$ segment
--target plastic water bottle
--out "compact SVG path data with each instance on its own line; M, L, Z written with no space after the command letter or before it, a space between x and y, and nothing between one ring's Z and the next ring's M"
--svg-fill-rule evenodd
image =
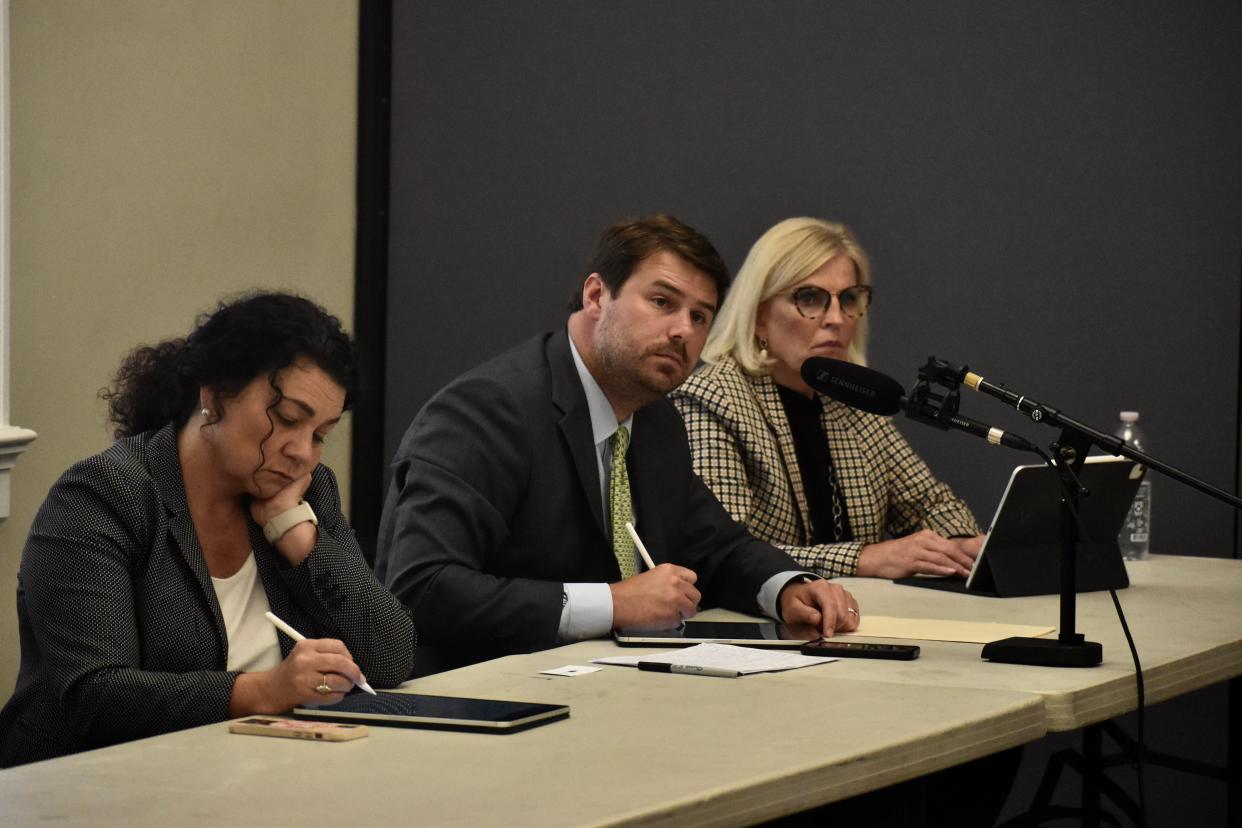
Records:
M1139 487L1118 539L1123 558L1127 560L1143 560L1147 558L1150 550L1150 536L1152 495L1150 475L1145 476ZM1139 412L1123 410L1120 414L1120 426L1114 434L1131 447L1139 451L1147 451L1146 438L1138 426Z

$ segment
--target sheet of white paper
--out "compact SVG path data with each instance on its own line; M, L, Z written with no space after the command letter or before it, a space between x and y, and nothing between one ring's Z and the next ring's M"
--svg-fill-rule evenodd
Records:
M838 659L830 657L808 656L793 652L746 647L715 643L703 643L691 647L658 654L617 656L592 659L592 663L622 666L637 666L639 662L652 662L735 670L741 674L782 671L831 662Z
M600 671L602 668L582 665L566 665L562 667L543 670L541 674L571 677Z

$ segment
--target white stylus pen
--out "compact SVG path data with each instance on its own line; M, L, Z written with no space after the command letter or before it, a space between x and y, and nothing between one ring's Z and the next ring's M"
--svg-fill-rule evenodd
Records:
M625 526L644 562L649 569L654 569L655 565L646 548L636 531L632 522L626 522Z
M301 641L306 640L304 636L288 624L273 613L269 611L264 613L268 621L295 641ZM372 695L377 694L365 680L357 685L362 690Z

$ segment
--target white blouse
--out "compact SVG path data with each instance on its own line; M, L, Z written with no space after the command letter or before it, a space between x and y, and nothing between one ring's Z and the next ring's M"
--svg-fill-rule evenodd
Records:
M241 568L229 578L211 577L226 628L228 643L227 670L250 672L268 670L281 663L282 657L275 629L263 615L271 608L260 579L253 550Z

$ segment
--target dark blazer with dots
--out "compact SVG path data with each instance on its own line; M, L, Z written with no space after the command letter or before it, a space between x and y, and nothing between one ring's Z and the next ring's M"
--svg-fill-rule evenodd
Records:
M854 541L812 545L810 514L791 429L774 380L770 375L749 376L730 356L703 368L669 396L685 421L696 471L731 515L757 536L785 550L804 567L825 577L856 575L859 552L864 545L930 528L947 537L977 535L978 528L968 506L939 481L886 417L861 412L822 396L822 421Z
M21 663L15 694L0 712L0 767L18 764L227 719L235 672L226 671L227 635L215 593L190 516L180 470L176 430L173 426L116 441L109 449L72 466L53 487L32 525L20 564L17 602L21 643ZM341 511L335 477L320 464L305 495L319 519L318 544L301 565L293 567L264 539L261 528L247 518L258 571L272 611L309 638L339 638L373 686L392 687L406 679L412 670L416 634L406 609L372 577ZM294 644L281 632L278 636L283 656Z
M495 657L557 646L564 582L615 582L621 578L605 519L587 401L570 352L565 329L530 340L458 378L435 395L412 422L397 453L379 535L375 573L415 612L420 634L419 674ZM626 461L637 528L656 564L670 562L695 570L705 606L718 605L757 615L759 589L773 574L800 569L786 554L750 536L726 514L692 470L684 427L672 405L663 398L636 412Z

